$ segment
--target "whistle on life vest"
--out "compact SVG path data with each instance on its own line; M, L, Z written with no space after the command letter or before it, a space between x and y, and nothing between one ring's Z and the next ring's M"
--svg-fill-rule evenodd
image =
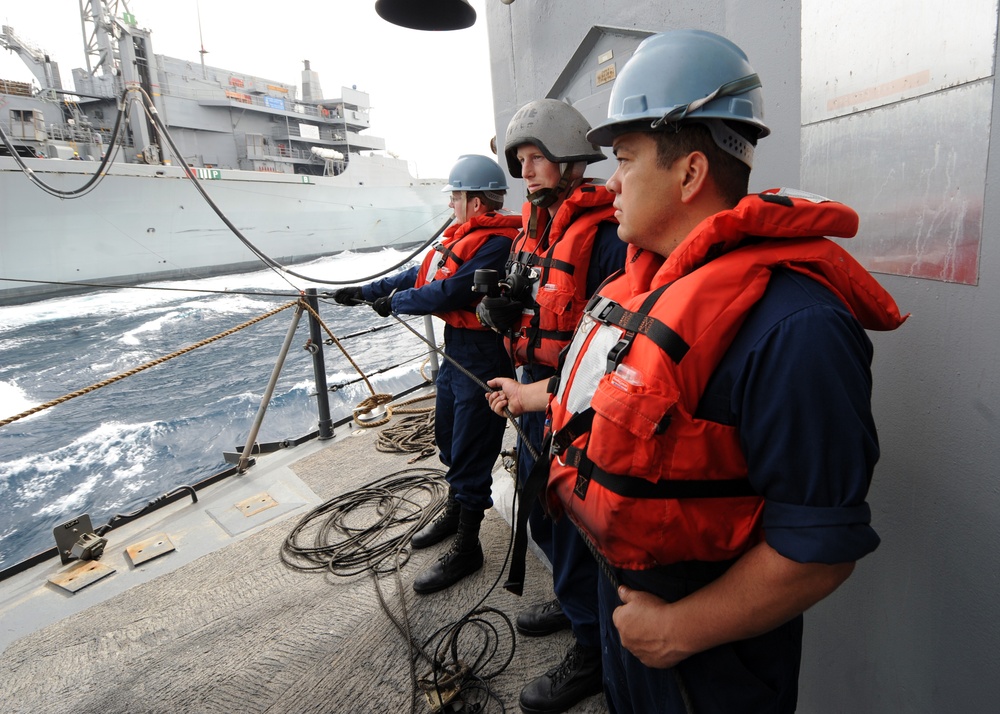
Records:
M610 378L610 383L617 388L627 393L633 393L641 391L644 386L644 381L641 372L632 366L625 364L618 364Z

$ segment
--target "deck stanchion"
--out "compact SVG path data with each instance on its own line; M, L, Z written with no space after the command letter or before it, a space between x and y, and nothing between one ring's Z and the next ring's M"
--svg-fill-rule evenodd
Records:
M305 292L305 298L313 311L309 315L310 347L312 357L317 397L317 406L319 418L319 440L332 438L334 432L329 401L329 394L325 370L325 363L321 327L314 313L318 314L319 307L317 288L307 288Z
M435 334L434 330L433 319L431 315L425 315L423 319L426 337L430 345L436 345ZM437 352L432 349L429 354L429 368L432 381L436 381L439 371L439 364Z
M301 303L296 308L293 318L266 388L249 434L237 466L240 473L245 472L248 467L254 444L279 376L304 309Z

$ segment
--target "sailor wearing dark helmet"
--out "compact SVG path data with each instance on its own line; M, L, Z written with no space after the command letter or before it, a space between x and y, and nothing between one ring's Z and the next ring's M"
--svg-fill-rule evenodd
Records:
M530 102L517 111L508 125L503 149L511 175L527 183L527 200L523 207L523 231L515 240L507 270L507 281L517 294L485 299L479 308L486 320L508 336L508 344L522 380L528 383L551 377L587 301L604 279L624 266L626 245L619 240L611 195L604 186L584 176L587 165L607 158L585 135L591 127L577 108L552 98ZM596 565L576 529L566 518L556 522L545 516L539 503L521 503L533 509L530 516L531 536L551 562L556 600L537 604L519 613L516 623L521 634L540 637L570 626L575 640L562 662L524 687L519 700L523 711L535 713L562 712L584 698L600 691L600 658L596 592ZM543 414L525 414L520 424L535 451L540 450L544 429ZM518 446L518 476L523 482L535 462L523 443Z

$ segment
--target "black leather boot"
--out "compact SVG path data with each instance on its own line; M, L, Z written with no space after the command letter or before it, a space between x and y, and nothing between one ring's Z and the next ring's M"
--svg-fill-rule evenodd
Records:
M522 689L519 700L520 709L527 714L558 714L567 710L584 699L602 691L602 675L601 652L599 647L587 648L574 641L561 663L527 685Z
M413 590L419 594L427 594L439 591L448 587L482 568L484 561L483 553L478 536L484 512L460 508L457 536L449 550L434 563L418 574L413 583Z
M519 613L516 619L516 629L522 634L535 637L545 636L569 628L571 624L569 619L564 613L558 599L532 606Z
M411 546L415 549L427 548L440 542L449 536L454 535L458 530L459 521L460 505L455 499L453 491L449 491L444 507L434 519L411 538Z

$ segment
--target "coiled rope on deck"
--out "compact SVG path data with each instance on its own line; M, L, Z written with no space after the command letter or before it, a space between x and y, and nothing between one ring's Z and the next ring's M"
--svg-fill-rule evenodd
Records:
M21 413L0 421L0 427L4 426L77 397L87 394L175 358L235 333L289 308L305 302L297 300L285 304L271 311L265 313L216 335L156 359L94 384L32 408Z
M435 437L435 406L417 408L406 406L423 400L435 398L436 394L429 394L405 401L391 408L391 414L411 414L395 424L380 431L377 436L376 447L378 451L389 453L417 453L407 463L411 464L434 455L437 451Z
M281 561L297 570L328 570L334 575L346 577L370 571L376 574L394 573L409 557L409 542L413 534L428 524L444 503L448 487L441 469L412 468L390 474L357 489L332 498L306 514L286 537L281 550Z

